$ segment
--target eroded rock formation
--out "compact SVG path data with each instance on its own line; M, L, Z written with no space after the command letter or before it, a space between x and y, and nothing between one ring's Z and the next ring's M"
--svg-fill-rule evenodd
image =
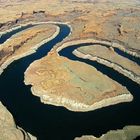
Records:
M140 84L140 66L135 63L127 58L123 57L124 56L119 55L114 51L113 51L109 48L103 45L91 45L89 46L81 47L74 51L73 53L77 56L85 59L89 59L93 61L97 61L97 62L105 65L112 68L117 71L121 73L131 79L139 84Z
M42 102L59 106L63 106L69 109L69 110L78 111L86 111L93 110L106 106L119 103L122 102L127 102L132 100L132 96L127 89L116 82L112 80L108 77L104 75L99 72L93 67L86 64L80 62L76 62L69 60L66 58L58 56L56 52L50 52L49 55L43 58L32 63L29 67L25 73L25 82L27 85L30 84L32 85L32 89L31 89L33 94L40 97Z
M6 108L6 106L5 108L1 102L0 103L0 140L37 140L36 138L27 132L25 131L21 128L16 125L14 119L12 115Z
M37 25L29 29L22 32L18 33L17 34L13 36L0 46L0 73L2 73L5 68L11 63L15 60L16 60L23 57L33 53L43 44L54 38L58 35L59 31L59 28L54 25L42 24L41 25Z

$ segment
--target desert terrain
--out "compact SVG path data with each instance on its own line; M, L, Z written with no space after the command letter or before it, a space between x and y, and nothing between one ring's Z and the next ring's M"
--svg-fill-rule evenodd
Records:
M129 102L135 103L136 98L133 92L130 88L131 87L130 83L135 84L139 91L140 87L140 23L140 0L120 0L116 1L112 0L53 0L55 1L47 0L0 0L0 73L2 76L9 67L9 66L18 60L37 54L37 55L33 57L33 61L29 64L24 72L24 84L30 87L33 96L37 96L41 103L45 105L52 105L62 107L75 112L83 112L94 111L121 103L124 104L129 104ZM107 139L109 140L110 136L115 138L119 135L122 140L125 136L123 134L125 130L128 140L132 140L135 138L127 134L129 132L133 135L139 136L140 132L139 127L133 126L123 127L122 130L116 130L120 128L116 128L113 132L111 130L99 138L92 136L84 136L80 138L75 138L75 140L98 139ZM13 140L14 140L15 135L23 140L34 139L28 132L24 132L26 136L23 139L23 134L21 134L22 128L19 129L10 113L13 126L9 125L4 130L9 132L8 136L13 135ZM121 80L117 80L105 73L101 69L106 67L120 75L121 78L128 77L129 84L124 84ZM47 52L38 50L47 43L51 43L46 47L52 47ZM0 128L0 134L4 140L8 139L7 136L2 136L4 132ZM102 68L98 69L93 63L101 64ZM5 105L3 98L1 98L1 102ZM1 108L7 111L1 103ZM11 132L11 126L14 130ZM67 50L73 51L68 53ZM54 39L56 43L52 43ZM85 62L90 62L90 65ZM5 92L3 89L1 92Z

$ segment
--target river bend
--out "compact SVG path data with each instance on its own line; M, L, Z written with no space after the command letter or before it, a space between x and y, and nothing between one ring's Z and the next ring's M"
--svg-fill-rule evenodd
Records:
M130 80L124 76L110 68L92 61L79 58L73 55L72 52L76 47L82 46L82 44L77 46L72 46L62 50L58 53L74 61L77 60L86 63L95 67L100 71L128 88L134 97L134 101L130 103L124 103L111 106L103 108L98 110L82 113L77 113L69 111L62 107L58 107L49 105L45 105L41 103L39 98L32 95L30 90L31 86L25 86L24 81L24 73L28 67L32 62L45 56L52 48L56 43L61 42L64 38L68 36L70 32L70 28L66 25L62 24L59 24L60 32L57 37L53 39L39 48L36 53L18 60L9 65L4 71L0 77L0 100L8 109L12 114L15 119L17 125L18 125L27 131L34 135L40 140L46 140L44 139L53 140L71 140L78 136L85 135L90 135L99 136L111 129L117 129L121 128L126 125L140 125L140 108L139 110L140 102L140 96L139 92L140 90L140 86Z

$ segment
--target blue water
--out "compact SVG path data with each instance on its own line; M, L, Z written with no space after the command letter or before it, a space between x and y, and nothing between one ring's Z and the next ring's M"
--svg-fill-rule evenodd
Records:
M114 49L115 51L116 52L120 55L129 59L136 63L140 66L140 58L138 58L129 54L126 53L122 51L117 48Z
M0 44L4 43L5 41L15 34L22 31L26 29L28 29L36 25L28 24L30 25L27 25L17 29L15 29L12 31L6 34L3 34L0 38Z
M69 111L62 107L58 107L44 104L40 103L40 98L33 96L30 90L30 86L25 86L23 81L24 79L24 73L28 66L34 61L46 55L55 44L59 42L69 34L70 30L66 25L59 25L61 30L58 36L41 47L40 47L36 53L21 59L14 62L10 65L8 67L0 77L0 99L2 102L8 109L12 114L15 119L17 125L21 127L32 134L38 137L39 140L71 140L75 137L87 134L98 136L106 132L111 129L116 129L121 128L126 125L132 124L132 125L136 124L140 124L140 112L139 108L140 104L140 95L138 92L140 91L140 87L136 84L127 78L111 69L97 63L86 60L80 59L72 55L73 47L68 48L61 51L60 54L67 57L72 60L76 60L81 61L88 64L96 67L102 72L108 75L113 79L126 86L131 91L135 98L133 102L129 103L125 103L107 107L97 110L84 113L78 113Z
M140 102L140 85L139 85L136 83L135 83L128 78L114 70L113 69L106 66L98 63L95 61L93 61L86 59L79 58L72 54L73 51L79 47L85 46L85 44L81 44L77 45L69 46L58 53L62 56L64 56L74 61L78 61L83 62L94 67L99 71L106 75L112 79L116 81L127 88L132 94L134 96L134 100L132 102L128 103L124 103L109 107L104 108L97 111L102 112L101 114L97 114L100 116L101 115L105 118L101 121L100 119L100 124L104 130L108 128L112 129L119 128L125 125L136 125L140 124L140 108L139 110ZM107 125L103 125L104 123ZM105 122L106 122L108 123L106 124ZM96 118L95 116L94 119Z

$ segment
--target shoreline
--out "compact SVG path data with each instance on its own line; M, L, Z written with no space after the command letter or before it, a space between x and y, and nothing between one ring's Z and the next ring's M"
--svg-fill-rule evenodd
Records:
M0 31L0 38L4 35L11 32L16 30L19 29L24 28L22 27L33 26L44 24L65 24L71 28L71 27L68 23L68 22L63 23L59 22L48 21L46 22L30 22L23 24L17 26L12 28L5 31ZM3 43L2 44L3 44L7 41L11 39L9 38ZM12 35L13 37L16 33L13 35ZM1 47L1 43L0 46ZM1 49L2 48L0 48L0 49Z
M61 104L55 101L53 101L54 103L50 102L52 101L50 97L49 102L48 100L47 104L52 104L58 106L63 106L70 110L75 111L88 111L98 109L103 107L112 105L124 102L128 102L133 100L133 96L130 94L124 94L126 95L121 95L114 97L106 99L101 100L103 101L96 102L93 104L89 106L81 103L76 103L76 110L71 108L74 107L75 107L75 102L74 102L71 100L63 98L64 99L58 99L62 102ZM2 74L2 73L6 67L14 61L26 56L27 56L36 52L36 51L40 46L49 41L57 36L60 30L60 29L57 25L56 28L56 32L49 38L45 40L38 44L30 50L27 52L19 56L11 58L10 60L5 61L1 67L0 74ZM57 53L58 52L64 48L69 46L72 45L72 42L68 42L69 43L65 43L61 46L56 49ZM41 102L45 102L46 103L45 99L48 98L47 95L45 95L40 97ZM31 86L31 88L32 94L36 96L35 92ZM99 41L95 40L94 39L94 43L100 43ZM82 41L83 40L78 40L77 43L81 43ZM58 24L58 22L48 22L51 23ZM107 45L111 45L111 43L107 42L106 43ZM69 107L66 105L63 104L65 103L72 107ZM54 48L55 50L55 45L51 50L50 53ZM67 37L71 34L72 30L72 27L70 33ZM89 42L89 39L87 39L86 42ZM26 85L25 79L24 82ZM43 22L41 22L43 24L45 23ZM102 41L102 43L104 42L106 41ZM40 23L36 23L39 24L41 23L39 22ZM73 42L74 44L75 42L75 41ZM65 24L64 22L63 24Z
M130 94L124 94L109 98L104 99L100 101L96 102L91 105L87 105L79 102L78 104L76 101L64 98L61 98L57 96L50 97L49 95L45 94L41 96L38 96L40 95L36 92L42 92L40 91L35 90L33 86L32 85L31 90L32 94L35 96L39 97L42 103L51 105L64 107L69 110L71 111L78 112L83 112L94 111L94 110L109 106L114 105L121 103L130 102L133 100L133 96ZM28 85L28 83L25 84Z
M96 137L93 135L83 135L79 137L74 138L74 140L107 140L109 138L110 140L114 138L114 136L116 140L117 135L119 139L124 140L129 140L127 139L132 140L133 138L133 140L138 138L139 135L140 137L140 126L134 125L129 125L131 124L124 126L122 127L124 128L114 129L110 130L105 133L103 133L100 137Z
M59 33L60 32L60 28L57 26L56 25L56 30L54 34L50 37L44 40L43 41L36 45L25 53L21 55L13 57L10 59L9 59L2 64L0 68L0 75L4 72L4 68L5 70L10 64L16 60L20 59L27 56L32 54L36 52L36 50L44 44L55 38ZM42 24L44 24L43 22Z
M134 51L130 51L127 49L122 45L118 43L114 42L113 42L102 40L97 39L93 38L95 39L89 38L85 39L81 39L73 40L69 40L66 42L65 42L61 45L56 48L57 53L58 52L67 47L71 46L72 45L76 45L86 43L96 43L106 45L109 47L116 48L124 52L125 53L126 53L132 56L140 58L140 54L138 54Z
M87 58L91 60L97 61L97 62L105 65L112 68L122 74L129 78L135 82L139 84L140 84L140 76L139 76L128 70L122 67L117 64L111 62L100 58L95 56L96 57L90 56L92 55L88 55L84 56L86 55L82 53L77 50L75 50L74 53L74 55L78 56L84 59L88 59ZM95 43L106 45L113 48L117 48L121 50L125 47L122 47L122 45L115 43L112 45L112 43L107 41L103 41L94 39L86 39L82 40L82 39L80 40L72 40L64 43L58 47L56 49L57 52L59 53L61 50L70 46L81 44L88 43Z
M87 59L92 60L90 61L95 61L108 67L112 68L122 74L135 82L140 85L140 77L132 72L124 68L118 64L112 63L112 62L97 56L93 56L89 54L85 54L81 52L76 49L76 50L73 51L73 54L78 57L80 58Z
M6 140L12 138L12 140L14 139L15 140L19 140L19 138L21 138L20 140L22 139L23 140L37 140L37 138L22 128L16 124L15 119L14 120L13 116L2 102L0 100L0 110L1 114L0 119L0 125L1 123L0 129L2 129L2 131L0 132L4 132L4 135L1 133L0 134L1 137L0 138ZM6 135L5 133L6 131Z
M3 34L4 36L6 33L10 33L10 32L21 28L24 27L31 25L36 25L43 24L68 24L66 25L70 26L68 23L70 22L64 22L62 23L62 22L48 21L46 22L30 22L22 24L12 28L5 31L0 31L0 38Z

